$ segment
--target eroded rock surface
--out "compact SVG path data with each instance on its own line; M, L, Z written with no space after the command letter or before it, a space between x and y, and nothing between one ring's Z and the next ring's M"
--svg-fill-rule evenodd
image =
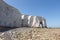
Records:
M11 29L13 30L6 31L2 33L0 33L0 40L60 40L60 29L48 29L44 28L46 29L38 28L17 28L15 29Z
M2 0L0 0L0 28L1 26L6 27L41 27L42 26L42 28L47 28L46 22L45 18L38 16L34 16L21 14L18 10L18 9L15 8L9 5ZM41 23L41 26L40 25Z

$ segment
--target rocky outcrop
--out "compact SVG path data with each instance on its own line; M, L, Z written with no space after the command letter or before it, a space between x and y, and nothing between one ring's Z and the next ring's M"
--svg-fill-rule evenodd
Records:
M42 26L43 28L47 28L46 22L45 18L38 16L25 15L20 13L17 9L7 4L2 0L0 0L0 26L5 27L41 27ZM41 23L41 26L40 25Z
M42 28L44 29L40 28L18 28L14 29L0 33L0 40L60 40L60 29L50 29Z
M2 0L0 0L0 24L1 26L10 27L8 26L13 27L22 25L20 24L21 22L20 18L21 20L21 13L15 8L7 4Z

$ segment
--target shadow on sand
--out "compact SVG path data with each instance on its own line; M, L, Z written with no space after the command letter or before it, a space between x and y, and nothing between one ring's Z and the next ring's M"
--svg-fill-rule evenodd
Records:
M6 27L0 26L0 32L4 32L10 30L18 28L16 27Z

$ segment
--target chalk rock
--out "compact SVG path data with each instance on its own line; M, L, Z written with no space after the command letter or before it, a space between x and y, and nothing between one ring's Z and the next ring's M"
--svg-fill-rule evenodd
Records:
M25 15L20 13L17 9L7 4L2 0L0 0L0 27L40 27L40 23L41 24L43 28L47 28L46 25L47 27L46 22L45 18L38 16Z
M21 21L21 13L15 8L7 4L2 0L0 0L0 26L2 26L9 27L7 26L13 27L18 26L16 27L21 26L20 22L21 23L20 19Z

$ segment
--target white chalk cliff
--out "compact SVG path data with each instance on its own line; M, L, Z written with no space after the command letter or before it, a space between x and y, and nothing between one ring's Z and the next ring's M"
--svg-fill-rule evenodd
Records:
M22 14L15 8L7 4L2 0L0 0L0 26L9 27L40 27L40 24L43 25L41 26L45 28L47 25L46 24L46 20L42 17L36 16L26 15Z
M15 8L7 4L2 0L0 0L0 25L5 26L13 26L11 27L15 26L20 26L21 13ZM18 24L19 25L17 25L17 24Z

